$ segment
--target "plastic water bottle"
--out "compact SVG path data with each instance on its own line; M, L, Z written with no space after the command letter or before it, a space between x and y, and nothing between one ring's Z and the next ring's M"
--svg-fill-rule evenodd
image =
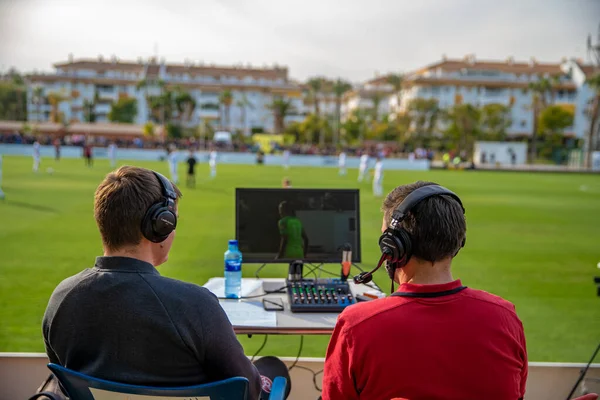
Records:
M225 293L225 297L230 298L240 298L241 296L242 270L241 272L242 262L242 254L238 248L238 240L229 240L228 245L228 249L224 254Z

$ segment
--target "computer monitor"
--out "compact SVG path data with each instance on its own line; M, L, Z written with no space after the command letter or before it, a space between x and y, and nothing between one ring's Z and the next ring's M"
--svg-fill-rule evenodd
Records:
M352 262L361 262L360 234L359 191L354 189L268 189L236 188L236 236L245 263L285 263L297 260L316 263L341 263L343 246L350 244L352 251Z

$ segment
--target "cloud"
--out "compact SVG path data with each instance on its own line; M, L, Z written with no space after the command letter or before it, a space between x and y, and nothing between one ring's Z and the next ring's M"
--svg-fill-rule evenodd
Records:
M302 79L314 75L340 76L356 81L369 79L376 72L411 70L438 60L443 53L454 58L473 52L478 58L503 59L510 55L518 59L527 59L532 56L545 61L559 61L562 56L584 57L586 35L597 30L600 2L593 0L566 1L558 0L513 0L500 2L492 0L422 0L417 2L408 0L171 0L0 0L0 67L16 66L21 69L50 69L52 63L66 58L69 52L80 58L116 54L123 60L151 56L157 43L160 55L172 61L182 62L185 58L221 64L243 63L288 65L292 77Z

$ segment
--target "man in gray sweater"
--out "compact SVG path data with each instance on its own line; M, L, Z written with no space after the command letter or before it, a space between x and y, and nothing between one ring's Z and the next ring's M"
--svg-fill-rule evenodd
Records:
M43 319L43 333L47 354L51 362L99 378L131 384L158 386L179 386L199 384L237 376L246 377L250 383L250 398L258 400L261 389L259 372L248 359L216 297L206 289L196 285L161 276L155 267L165 262L174 239L177 222L177 204L181 192L163 176L147 169L125 166L107 175L96 191L94 205L95 218L103 241L104 256L96 258L95 266L61 282L52 294Z

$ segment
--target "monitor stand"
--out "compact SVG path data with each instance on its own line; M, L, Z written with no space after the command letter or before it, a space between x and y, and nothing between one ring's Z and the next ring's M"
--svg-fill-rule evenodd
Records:
M303 277L303 261L301 260L297 260L289 263L289 265L287 281L301 281Z

